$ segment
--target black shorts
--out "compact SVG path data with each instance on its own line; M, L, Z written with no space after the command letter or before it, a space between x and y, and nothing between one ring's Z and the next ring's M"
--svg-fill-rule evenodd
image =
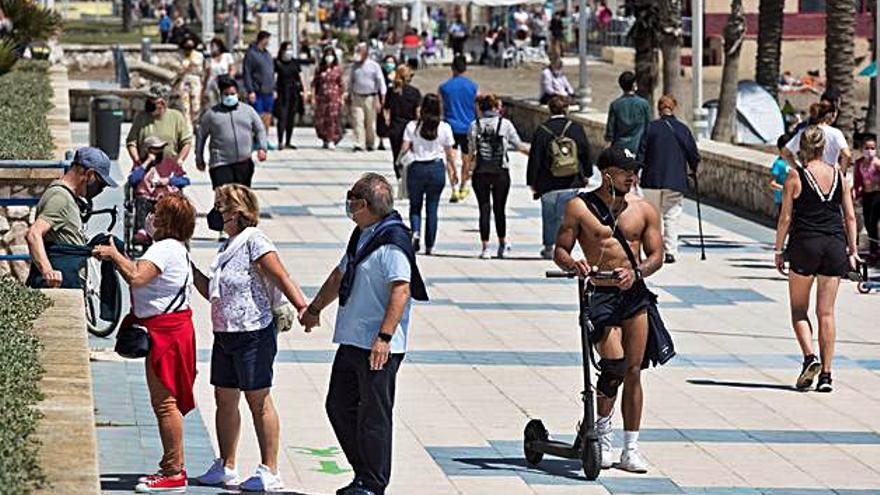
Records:
M591 343L597 343L603 339L607 328L612 327L620 327L623 321L630 319L647 310L649 306L655 302L655 296L646 286L642 280L635 283L628 291L622 291L615 287L589 286L588 314L593 326L593 330L589 336Z
M273 369L274 361L277 351L277 337L274 322L262 330L243 332L215 332L211 359L210 382L213 386L236 389L243 391L257 390L271 387L273 379Z
M786 251L789 258L791 271L801 276L814 276L819 275L832 277L845 276L849 267L845 237L838 235L831 235L820 233L794 233L790 239Z
M466 155L469 154L469 141L467 133L458 134L453 132L454 141L455 145L454 146L455 149L460 149L462 154Z
M223 185L232 183L239 184L251 187L255 166L252 159L248 159L241 162L209 168L209 173L212 184L212 188L215 189Z

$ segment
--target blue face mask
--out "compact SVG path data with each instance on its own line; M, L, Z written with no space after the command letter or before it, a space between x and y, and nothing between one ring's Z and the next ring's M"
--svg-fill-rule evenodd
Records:
M223 105L228 107L232 107L237 105L239 100L238 101L238 96L235 94L230 94L228 95L223 95L222 100Z

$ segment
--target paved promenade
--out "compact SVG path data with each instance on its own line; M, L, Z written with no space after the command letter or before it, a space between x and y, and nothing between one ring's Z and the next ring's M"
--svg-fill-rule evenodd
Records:
M790 329L785 282L772 268L772 230L709 207L703 211L709 261L700 261L694 203L687 201L682 229L684 244L679 261L650 278L679 355L666 366L644 372L645 406L641 447L652 467L645 476L606 469L597 482L584 481L579 463L546 457L538 470L527 466L521 450L523 427L530 418L542 418L552 434L571 439L579 419L580 361L574 282L542 278L553 262L540 260L540 209L524 184L525 158L513 155L513 183L508 210L512 259L478 260L477 205L472 195L462 204L448 204L449 189L444 192L436 256L418 258L432 301L415 306L410 349L399 374L391 494L478 494L483 495L645 493L775 494L875 494L880 492L880 341L875 320L880 295L858 295L853 283L843 283L838 305L839 330L833 394L799 393L791 387L800 368L800 355ZM289 271L311 297L340 257L353 224L344 215L345 192L362 172L377 171L391 176L390 152L352 154L345 140L338 151L321 150L311 130L297 130L298 151L271 152L269 162L258 166L254 184L266 216L259 225L275 242ZM282 442L280 468L289 493L328 494L350 481L351 472L337 445L323 407L330 369L335 305L324 312L323 326L309 335L295 330L280 337L273 394L281 414ZM102 484L107 493L130 492L138 475L154 471L161 449L144 382L142 362L114 359L111 353L98 352L93 362ZM199 353L198 408L186 418L187 467L191 476L198 475L214 458L213 399L208 377L212 339L208 306L200 299L194 305ZM206 269L217 247L216 237L199 217L193 248L194 261ZM240 473L248 476L260 459L245 404ZM190 194L202 214L213 204L208 178L192 168ZM216 488L191 487L189 493L230 493ZM92 339L93 348L112 347L112 341ZM408 208L403 200L396 205L406 219ZM618 410L614 426L622 427Z

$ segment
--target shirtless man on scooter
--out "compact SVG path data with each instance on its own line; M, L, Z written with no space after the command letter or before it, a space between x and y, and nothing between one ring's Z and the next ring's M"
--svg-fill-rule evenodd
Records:
M557 238L554 260L559 267L585 277L591 272L614 272L611 278L592 278L588 287L589 315L594 327L589 338L601 358L599 362L600 376L596 383L598 393L596 430L602 447L602 468L612 468L612 415L618 387L623 384L622 412L624 424L624 447L617 468L644 474L649 467L639 452L637 443L643 404L640 374L649 334L648 308L657 300L643 281L662 266L664 257L660 220L657 211L648 203L628 194L642 165L631 152L618 148L606 148L599 157L595 166L602 174L602 185L595 192L583 193L568 202ZM622 233L635 255L637 266L633 265L621 242L613 236L613 227ZM571 254L576 240L587 258L575 260ZM639 261L642 250L646 257ZM604 224L600 216L607 218Z

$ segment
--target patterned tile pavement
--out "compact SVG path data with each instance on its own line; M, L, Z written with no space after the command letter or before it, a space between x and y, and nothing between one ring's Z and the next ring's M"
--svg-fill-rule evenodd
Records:
M797 393L791 388L801 360L788 323L786 283L772 268L771 230L708 206L703 211L709 261L700 262L694 204L686 202L681 259L650 278L680 355L667 366L644 373L645 397L642 448L652 467L647 475L634 475L611 469L593 483L584 480L578 462L546 458L537 469L526 465L521 450L523 425L531 418L540 418L557 437L569 440L579 418L580 362L573 283L542 278L552 263L538 259L541 213L524 186L524 158L514 156L508 225L515 256L507 260L478 260L477 207L473 196L462 204L442 204L437 256L419 258L433 302L416 306L410 351L400 371L396 412L393 494L564 494L571 493L852 494L880 493L880 339L866 317L877 314L877 295L858 295L853 284L843 283L839 300L835 390L833 394ZM270 152L270 161L258 167L255 184L265 213L261 226L277 244L291 275L312 295L341 254L351 226L341 209L345 191L361 173L375 170L390 176L390 153L352 154L345 142L336 152L322 151L310 130L297 130L298 151ZM331 493L349 481L350 471L337 446L322 405L330 370L333 310L327 310L323 327L309 336L295 331L281 336L273 395L282 417L282 474L291 493ZM128 493L138 475L153 471L161 451L139 361L123 362L99 351L93 361L102 483L106 493ZM196 475L214 457L213 402L208 377L211 340L209 313L203 300L194 303L200 353L196 395L200 407L186 418L187 467ZM192 244L194 261L206 268L217 245L201 218ZM260 457L245 407L240 463L244 475L255 467ZM188 193L204 213L212 202L206 175L195 172ZM216 488L191 487L189 493L230 493ZM94 348L110 347L111 341L92 339ZM406 200L397 205L406 218ZM110 192L104 202L118 201ZM121 157L121 170L130 165Z

